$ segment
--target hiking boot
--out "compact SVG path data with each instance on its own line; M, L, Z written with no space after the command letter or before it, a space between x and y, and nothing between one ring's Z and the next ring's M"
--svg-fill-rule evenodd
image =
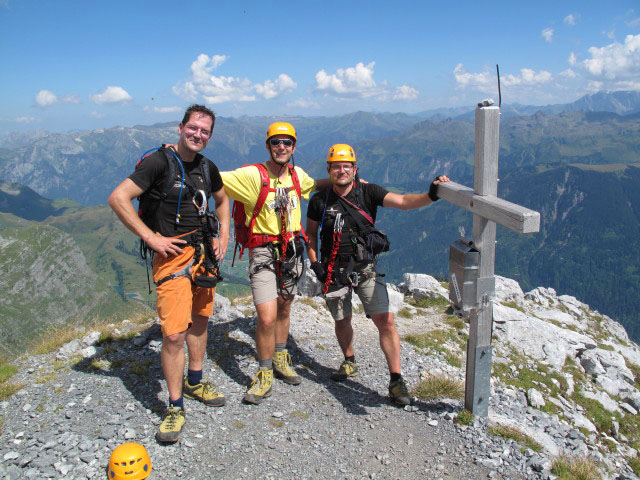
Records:
M183 393L184 397L200 401L206 405L218 407L225 405L225 399L224 395L216 390L213 385L208 382L204 382L194 385L190 385L186 376L185 375L183 382Z
M163 420L156 433L156 438L157 442L175 443L178 439L180 433L185 423L185 410L170 405L163 416Z
M344 360L341 365L337 371L331 374L331 378L335 381L344 381L350 377L354 377L358 375L358 368L356 363L348 360Z
M276 351L273 360L273 368L275 376L288 384L295 385L299 385L301 382L301 378L296 374L295 370L291 367L292 363L291 355L286 351Z
M402 377L394 382L390 382L389 387L389 396L393 403L399 406L405 406L410 404L410 401L408 389L406 382Z
M269 397L271 394L271 389L273 381L273 370L259 369L243 399L244 402L257 405L265 398Z

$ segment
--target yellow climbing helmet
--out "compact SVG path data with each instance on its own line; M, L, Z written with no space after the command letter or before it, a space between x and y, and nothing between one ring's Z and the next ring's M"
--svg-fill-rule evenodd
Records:
M273 136L281 134L290 136L294 141L297 141L296 132L293 126L286 122L276 122L271 124L268 128L266 136L266 142Z
M108 480L135 480L146 479L151 472L152 468L151 460L144 446L138 443L130 442L118 446L113 451L110 458L108 468Z
M350 145L344 144L334 144L329 150L327 157L327 162L351 162L356 163L356 157L355 153L353 149Z

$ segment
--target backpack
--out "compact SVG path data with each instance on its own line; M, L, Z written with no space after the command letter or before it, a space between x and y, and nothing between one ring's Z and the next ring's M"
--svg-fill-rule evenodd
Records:
M264 164L249 164L242 167L253 166L257 167L260 174L261 188L258 198L252 212L252 216L247 227L246 222L247 218L246 216L244 203L234 200L232 210L232 217L234 228L235 245L232 266L234 265L237 248L240 244L240 253L238 258L241 259L245 248L255 247L271 241L279 239L268 235L257 235L253 233L255 222L264 204L269 193L277 190L271 187L269 174ZM301 189L298 176L295 168L291 165L287 164L292 179L293 187L295 188L299 202L301 199ZM301 225L302 234L304 238L304 232Z
M162 147L151 149L144 153L140 159L136 164L135 169L139 168L144 160L153 153L159 150L163 152L167 162L168 173L164 179L142 194L138 199L139 203L138 214L147 227L156 232L158 228L156 216L160 203L165 201L178 176L178 166L180 170L180 189L176 211L175 224L180 224L180 208L183 195L183 190L185 186L185 171L182 162L175 152L163 145ZM211 194L212 186L210 176L209 166L206 161L200 160L200 166L202 178L206 188L207 199ZM187 189L194 190L187 183Z

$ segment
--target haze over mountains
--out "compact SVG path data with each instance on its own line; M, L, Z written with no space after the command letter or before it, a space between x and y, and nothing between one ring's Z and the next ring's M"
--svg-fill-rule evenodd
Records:
M502 105L499 196L542 212L541 233L521 238L500 228L498 234L496 273L517 279L525 290L542 285L573 295L623 323L633 338L640 338L636 312L640 306L640 258L640 94L636 92L600 92L564 106L535 107ZM324 157L329 146L341 141L354 145L363 178L401 192L424 191L436 174L445 173L460 183L472 186L474 128L472 115L458 110L453 118L441 118L448 113L443 110L415 115L359 112L337 117L291 117L286 119L295 125L299 136L295 162L316 177L326 176ZM120 127L65 134L40 132L7 136L0 145L0 181L27 186L42 196L53 199L70 199L84 206L103 204L113 188L131 172L143 151L177 139L176 122L128 128ZM421 272L447 277L448 247L464 231L471 235L471 215L440 201L434 206L413 212L380 211L378 226L389 234L393 250L379 259L390 280L398 281L404 272ZM243 117L217 119L213 139L205 153L223 170L265 160L264 132L272 117ZM0 191L0 210L26 219L40 221L47 215L59 215L46 222L78 238L73 230L82 227L83 210L65 213L70 206L42 207L40 198L14 184ZM91 268L108 270L115 281L117 268L126 292L145 292L146 280L134 286L127 277L134 265L140 271L135 280L144 279L144 272L136 261L135 240L122 231L106 207L94 207L92 215L109 225L102 235L117 235L122 244L113 250L121 256L115 262L103 253L101 263L88 261ZM3 238L9 222L13 229L25 228L20 222L4 220L0 233ZM37 214L24 206L33 201ZM235 274L241 278L245 274L236 267ZM12 196L6 190L20 191Z

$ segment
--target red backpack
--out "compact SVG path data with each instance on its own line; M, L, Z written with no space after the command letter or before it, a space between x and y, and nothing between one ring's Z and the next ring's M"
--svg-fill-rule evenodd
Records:
M234 266L235 258L238 245L241 245L239 257L240 260L245 249L262 245L269 242L281 240L281 235L272 235L254 234L253 229L257 218L265 202L269 192L274 192L277 190L271 187L269 174L264 164L249 164L242 167L253 166L257 167L261 178L261 189L257 200L253 210L251 219L247 227L246 223L245 204L234 199L232 210L232 218L234 225L234 233L235 241L234 254L232 266ZM299 201L301 201L301 189L298 176L295 169L292 165L287 164ZM301 234L306 240L306 236L301 224Z

